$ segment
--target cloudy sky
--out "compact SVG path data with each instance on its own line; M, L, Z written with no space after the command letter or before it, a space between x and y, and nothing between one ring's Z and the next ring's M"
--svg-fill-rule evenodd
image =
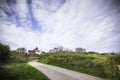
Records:
M15 49L19 47L24 47L27 49L32 49L36 47L36 45L39 49L47 51L52 48L58 46L63 46L66 48L73 49L77 47L87 48L87 51L108 52L120 52L120 0L0 0L0 42L3 43L10 45L11 49Z

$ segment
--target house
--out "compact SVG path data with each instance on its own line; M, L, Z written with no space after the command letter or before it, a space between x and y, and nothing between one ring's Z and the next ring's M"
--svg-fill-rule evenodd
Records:
M36 46L35 50L34 48L35 54L42 54L42 50L41 52Z
M35 54L34 50L28 50L28 55L35 55Z
M42 51L40 50L36 47L36 48L32 50L28 50L28 54L31 55L42 54Z
M24 48L17 48L16 51L20 53L26 53L26 49Z

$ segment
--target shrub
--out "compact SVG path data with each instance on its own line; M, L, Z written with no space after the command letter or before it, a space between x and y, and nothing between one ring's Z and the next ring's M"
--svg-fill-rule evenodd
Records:
M8 60L10 55L10 49L8 45L3 45L5 44L0 43L0 62L3 62Z
M115 54L115 55L108 54L102 55L104 54L88 54L90 53L86 54L71 53L67 54L63 53L64 54L58 53L54 53L56 54L45 54L39 55L39 61L45 63L58 66L74 70L82 72L93 75L101 77L108 78L110 80L120 80L120 73L117 67L117 65L120 65L120 55Z
M112 80L120 80L120 76L118 75L120 75L120 71L118 70L118 66L120 63L120 55L112 55L114 56L110 56L109 59L108 57L105 63L104 64L104 69L105 73L109 76L106 76Z

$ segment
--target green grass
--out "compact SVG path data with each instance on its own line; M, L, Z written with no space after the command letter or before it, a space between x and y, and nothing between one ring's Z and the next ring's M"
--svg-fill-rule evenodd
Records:
M48 78L42 73L29 65L25 62L10 62L4 65L0 66L0 80L51 80Z
M92 75L104 78L107 78L109 80L120 80L120 73L117 67L118 64L119 66L120 62L120 55L103 54L93 54L85 53L87 54L77 53L56 53L54 54L43 54L39 56L39 60L40 62L52 65L58 66L69 69L74 70L80 72L86 73Z

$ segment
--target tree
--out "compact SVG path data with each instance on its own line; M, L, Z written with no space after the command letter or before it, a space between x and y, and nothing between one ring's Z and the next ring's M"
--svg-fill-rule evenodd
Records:
M75 52L86 52L86 49L82 48L77 48L76 47Z
M34 50L39 50L37 46Z
M5 44L0 43L0 62L5 61L7 61L9 59L10 53L10 47L7 45L3 45Z
M64 50L63 46L60 46L53 48L53 51L56 52L63 52L63 48Z

